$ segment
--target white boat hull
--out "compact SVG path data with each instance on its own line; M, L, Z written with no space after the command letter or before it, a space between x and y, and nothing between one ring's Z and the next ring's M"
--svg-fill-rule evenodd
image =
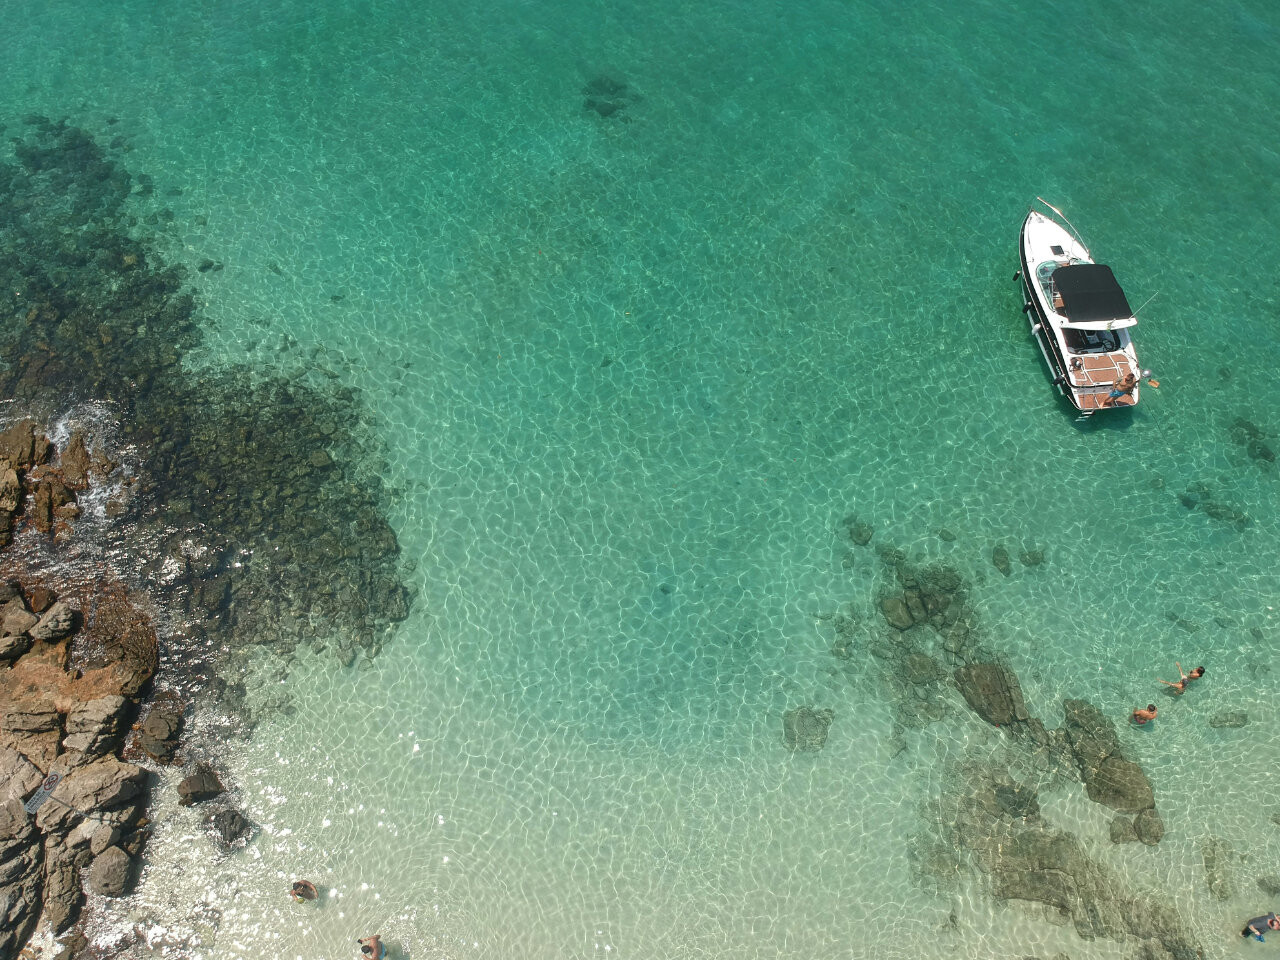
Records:
M1085 417L1099 411L1132 407L1138 403L1141 372L1129 330L1136 322L1109 268L1095 264L1083 242L1062 221L1033 208L1024 220L1019 243L1024 306L1035 339L1047 363L1055 386Z

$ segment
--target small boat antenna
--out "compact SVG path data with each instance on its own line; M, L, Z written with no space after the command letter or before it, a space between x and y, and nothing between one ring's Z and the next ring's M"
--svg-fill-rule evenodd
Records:
M1088 245L1084 240L1080 233L1061 210L1038 195L1036 199L1060 217L1064 223L1068 226L1075 238L1079 242L1087 249Z
M1154 293L1144 301L1140 307L1133 311L1133 316L1136 318L1139 312L1147 306L1159 293L1158 291Z

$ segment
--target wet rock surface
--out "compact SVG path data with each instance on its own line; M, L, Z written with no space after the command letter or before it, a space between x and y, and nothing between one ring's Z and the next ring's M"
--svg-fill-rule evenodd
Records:
M4 801L0 808L0 903L5 904L0 957L14 957L41 916L56 935L71 927L81 913L83 881L95 891L114 896L126 893L134 871L117 856L130 857L113 844L124 843L140 849L146 835L141 827L148 780L146 771L117 757L123 731L138 705L138 695L150 681L156 665L156 638L144 630L145 618L130 607L123 591L108 592L84 619L77 603L42 588L33 606L42 608L80 631L68 636L60 628L31 646L0 673L0 773ZM26 604L24 588L10 581L2 592L11 615ZM24 620L32 631L45 619L33 616Z
M215 771L208 764L198 763L193 773L183 779L178 785L177 789L180 796L180 805L188 806L215 798L224 792L224 788Z
M214 813L208 818L207 823L211 833L220 847L225 851L244 846L254 832L254 826L240 811L229 808Z
M154 761L165 764L174 762L183 724L183 711L175 702L162 701L154 704L142 722L137 727L137 746Z

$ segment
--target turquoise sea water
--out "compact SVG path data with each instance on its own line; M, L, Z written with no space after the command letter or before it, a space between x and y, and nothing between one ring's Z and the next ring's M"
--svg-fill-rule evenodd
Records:
M1003 740L951 696L943 721L895 731L892 690L866 649L882 627L874 602L887 581L875 545L953 566L967 578L985 642L1017 668L1033 713L1058 726L1063 697L1087 697L1117 719L1155 699L1162 718L1120 736L1151 777L1167 833L1159 848L1109 843L1107 813L1066 782L1041 792L1045 815L1136 888L1173 904L1212 958L1235 953L1240 922L1273 907L1256 884L1280 855L1277 688L1277 470L1238 442L1237 417L1280 434L1272 197L1278 174L1280 10L1269 3L669 3L268 3L54 3L6 10L0 100L8 117L40 112L127 141L131 168L152 175L175 216L162 241L176 262L223 261L225 270L193 276L210 323L200 364L252 361L268 372L321 364L362 390L389 451L393 519L419 595L378 658L345 669L328 654L300 653L287 664L265 647L236 665L262 718L251 738L223 743L218 756L237 800L262 830L248 850L222 858L164 788L138 893L101 911L93 934L136 955L354 957L354 938L379 931L401 956L515 958L1130 957L1133 944L1085 942L1028 906L991 900L974 869L941 886L920 876L919 854L935 837L963 765L1001 757ZM1012 284L1019 222L1036 194L1061 205L1142 308L1137 351L1160 381L1137 410L1078 426L1052 393ZM782 713L807 703L836 713L824 750L794 755L782 743ZM1218 901L1207 890L1200 846L1211 835L1231 844L1234 893ZM1160 697L1175 660L1210 667L1194 697ZM1178 502L1193 485L1251 520L1243 529ZM602 76L626 86L610 117L584 108L584 88ZM861 623L852 660L832 656L838 614ZM291 906L283 892L301 874L326 891L321 905ZM853 514L875 527L872 547L851 545L840 522ZM1247 711L1244 728L1209 727L1221 710ZM998 542L1016 558L1007 579L989 561ZM1044 550L1042 566L1018 564L1022 550Z

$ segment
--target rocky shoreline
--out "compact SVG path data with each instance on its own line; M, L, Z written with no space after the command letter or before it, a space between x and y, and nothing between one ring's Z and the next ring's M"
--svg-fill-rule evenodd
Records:
M109 898L128 895L137 879L150 829L148 809L157 769L184 762L179 750L185 707L170 690L156 692L155 681L161 662L161 644L154 626L125 585L97 574L54 584L41 572L22 571L10 552L0 558L0 816L0 960L17 957L38 926L60 942L60 958L79 956L88 943L76 927L87 893ZM28 419L0 431L0 530L7 547L16 533L64 545L74 536L70 524L79 514L76 496L91 489L90 476L106 477L116 466L103 456L89 457L83 438L74 434L61 450ZM220 795L224 789L212 767L198 762L177 787L181 805L198 803ZM221 809L208 817L213 837L228 847L250 835L253 826L235 809Z
M377 655L390 626L406 617L413 598L405 586L397 538L387 518L392 493L382 487L383 457L358 395L308 359L289 374L189 363L205 322L184 268L163 262L156 238L173 219L145 174L132 175L118 160L128 145L118 136L107 146L67 122L32 115L0 161L0 393L11 405L0 425L0 810L0 960L16 957L35 929L56 936L61 958L85 955L83 889L107 897L125 894L139 872L147 839L150 792L162 765L185 763L179 744L184 718L200 698L212 697L251 727L237 684L218 677L223 659L254 644L327 646L344 665ZM198 803L223 789L212 766L183 764L182 803ZM255 828L229 807L207 817L213 843L238 846Z
M121 896L131 889L148 834L147 806L151 777L130 755L148 756L155 763L172 762L181 721L165 722L166 708L156 707L158 720L134 727L159 664L159 641L149 619L132 603L123 584L99 580L61 585L25 578L0 580L0 784L0 958L16 957L41 920L54 937L63 935L80 916L85 890L104 896ZM27 419L0 432L0 537L8 547L20 525L35 537L64 541L72 534L68 524L79 514L76 493L88 489L90 472L106 473L115 466L100 460L94 469L81 436L73 438L61 451ZM82 944L72 935L60 955L72 956ZM12 576L12 557L5 555L5 574Z

